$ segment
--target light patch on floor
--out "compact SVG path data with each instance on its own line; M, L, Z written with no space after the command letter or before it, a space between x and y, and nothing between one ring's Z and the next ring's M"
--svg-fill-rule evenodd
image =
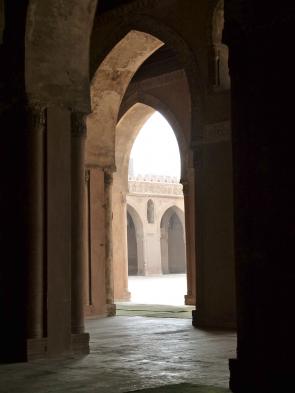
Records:
M170 275L144 276L129 276L128 283L128 288L131 294L131 302L138 304L154 304L163 305L184 306L184 297L187 293L187 287L186 274L172 274Z
M192 319L192 310L196 308L193 306L176 306L166 305L144 304L139 304L127 302L120 302L116 304L116 316L142 316L146 317L167 318L181 318Z

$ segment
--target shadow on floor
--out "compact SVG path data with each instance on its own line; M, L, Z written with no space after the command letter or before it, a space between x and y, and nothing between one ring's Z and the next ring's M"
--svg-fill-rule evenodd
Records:
M133 391L133 393L139 392L148 393L229 393L231 392L227 389L217 387L205 386L198 385L184 384L178 384L176 385L172 385L164 386L156 388Z

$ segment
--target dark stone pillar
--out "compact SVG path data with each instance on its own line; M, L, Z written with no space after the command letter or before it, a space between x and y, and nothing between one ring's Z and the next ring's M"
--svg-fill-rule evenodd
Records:
M30 352L44 352L44 347L42 350L42 340L37 340L43 338L44 333L43 328L44 317L43 313L44 297L44 156L46 121L45 110L37 106L29 108L28 115L28 121L27 142L26 147L29 157L29 174L27 187L29 196L28 203L26 207L26 213L28 229L28 258L29 262L28 271L28 284L27 311L28 315L27 324L27 338L31 341L28 350L30 357Z
M295 249L294 244L295 234L294 229L295 215L294 202L295 198L294 103L289 93L294 91L295 83L294 76L295 62L292 53L295 15L294 4L287 8L281 4L275 7L265 2L246 3L239 9L229 2L226 10L225 41L229 46L232 89L232 124L234 187L235 247L237 289L238 335L237 359L230 360L230 387L234 393L261 393L290 392L294 381L294 286L295 278L294 269Z
M112 226L113 215L112 210L112 195L113 173L112 169L104 168L105 202L105 234L106 238L105 243L105 267L106 297L106 301L107 315L111 316L115 315L116 309L114 302L114 289L113 266L113 243L112 239L113 235Z
M85 179L85 151L86 127L83 114L73 112L72 117L71 155L71 201L72 219L71 226L72 230L71 249L71 275L72 279L71 294L71 319L72 333L77 334L84 332L84 266L85 246L84 242L85 238L84 232L85 228L84 221L85 189L84 185Z
M184 203L185 213L185 236L187 267L187 293L185 296L185 305L196 305L196 270L195 249L194 234L195 236L193 217L194 219L194 194L193 190L194 186L194 170L190 167L187 174L188 178L186 179L181 179L181 183L183 186Z
M71 351L71 112L67 109L56 107L51 107L47 109L47 193L46 197L47 203L47 317L48 354L51 356L57 356Z
M85 148L86 132L85 115L82 113L77 113L73 112L71 121L72 125L71 142L71 235L71 320L72 342L72 350L89 353L89 335L84 332L84 317L85 295L85 271L86 265L84 260L85 256L85 241L86 237L85 232L86 229L85 222Z
M193 314L193 325L202 328L235 328L236 323L235 310L235 285L233 241L233 213L232 190L232 173L231 144L229 132L229 122L204 124L205 134L201 141L197 141L194 151L195 161L195 199L196 247L196 277L197 281L196 292L196 310Z

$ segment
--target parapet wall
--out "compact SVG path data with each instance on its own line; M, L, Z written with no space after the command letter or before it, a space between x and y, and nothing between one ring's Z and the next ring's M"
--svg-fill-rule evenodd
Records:
M129 194L144 194L166 196L168 195L173 197L176 196L183 196L183 186L178 181L177 177L167 176L145 175L140 175L136 176L128 177L128 188Z

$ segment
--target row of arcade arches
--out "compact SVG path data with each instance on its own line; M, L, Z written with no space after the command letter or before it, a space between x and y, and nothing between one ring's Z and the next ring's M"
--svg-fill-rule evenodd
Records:
M186 272L186 260L185 237L184 212L175 206L170 206L164 213L159 221L160 227L161 274L182 274ZM144 240L147 235L143 221L136 209L130 205L127 205L127 222L128 256L128 272L129 276L138 275L143 275L145 272L145 251Z

